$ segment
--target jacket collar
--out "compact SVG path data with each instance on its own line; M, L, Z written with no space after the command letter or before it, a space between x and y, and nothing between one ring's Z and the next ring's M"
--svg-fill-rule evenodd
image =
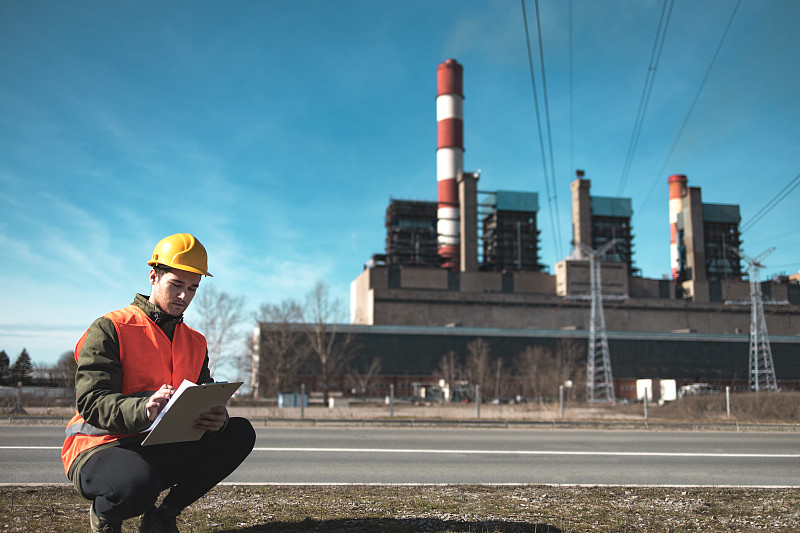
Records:
M159 307L151 302L147 296L140 294L136 294L132 305L139 307L152 321L162 329L166 327L173 330L177 324L183 322L183 315L176 316L168 314Z

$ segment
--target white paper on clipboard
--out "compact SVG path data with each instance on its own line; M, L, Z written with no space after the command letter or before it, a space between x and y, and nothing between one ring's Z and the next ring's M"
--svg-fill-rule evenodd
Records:
M205 430L193 428L195 421L201 413L206 412L216 406L224 405L244 382L220 383L213 383L197 385L185 379L147 431L151 431L142 443L143 446L176 442L199 440L203 435Z

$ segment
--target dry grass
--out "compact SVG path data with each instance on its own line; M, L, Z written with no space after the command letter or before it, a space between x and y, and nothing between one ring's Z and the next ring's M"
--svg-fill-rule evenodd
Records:
M563 418L558 403L492 404L481 404L479 417L476 404L448 404L436 403L424 404L396 403L392 414L386 404L375 402L352 402L348 405L337 404L334 408L317 406L304 409L266 406L250 406L235 403L230 409L232 414L258 420L298 420L302 417L311 420L364 420L387 419L424 421L429 420L447 420L460 421L475 420L549 422L619 421L624 422L644 420L644 406L640 403L592 404L569 402L565 406ZM662 405L648 404L648 420L655 422L769 424L800 424L800 392L758 393L739 393L731 395L731 417L727 413L726 398L724 394L687 397ZM66 422L74 412L70 407L39 407L26 405L25 410L33 417L48 417L50 423Z
M476 404L396 404L392 416L388 406L373 402L369 403L353 403L346 407L310 407L303 410L299 408L255 407L236 406L231 409L236 415L256 419L273 420L300 419L301 415L310 420L365 420L386 419L423 421L430 420L449 420L458 421L475 420L549 422L565 421L570 422L610 421L627 422L644 420L644 406L640 403L593 404L579 403L567 403L562 417L559 403L529 403L512 405L506 404L482 404L479 413ZM648 420L656 422L714 423L767 424L800 424L800 392L785 392L775 393L763 392L758 394L746 393L732 394L731 399L731 417L728 417L725 394L686 397L663 405L648 404Z
M731 416L733 420L745 423L762 423L795 424L800 423L800 393L794 392L764 392L757 394L748 393L732 394L731 399ZM657 415L666 420L683 420L697 422L728 420L724 394L685 397L679 401L666 404L656 411Z
M181 532L212 532L269 533L278 532L463 532L573 532L606 531L622 532L747 531L792 532L800 530L800 491L788 489L694 489L599 487L557 487L532 485L515 487L470 486L366 487L361 486L217 487L182 513ZM0 532L31 531L69 533L87 531L88 504L69 487L0 487ZM125 533L134 532L138 521L131 520L125 523Z

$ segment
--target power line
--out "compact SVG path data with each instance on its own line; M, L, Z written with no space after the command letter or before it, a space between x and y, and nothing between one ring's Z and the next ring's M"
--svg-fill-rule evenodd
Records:
M687 113L672 144L667 156L658 172L657 172L650 190L638 210L641 211L644 204L646 204L656 186L659 182L668 163L678 143L689 120L698 101L704 87L708 79L731 26L742 0L738 0L716 49L713 55L709 65Z
M769 269L788 268L792 267L800 266L800 263L789 263L785 264L775 265L770 265Z
M742 234L750 229L784 199L792 193L800 184L800 174L798 174L782 189L755 214L747 223L742 225L740 233Z
M617 194L621 195L625 187L641 133L660 58L663 48L675 0L664 0L647 72L631 137ZM669 2L669 10L666 9Z
M572 9L573 5L573 1L569 0L569 123L570 145L570 170L574 169L574 116L573 93L573 13Z
M556 232L556 225L554 217L553 204L553 198L550 191L550 183L548 179L548 174L546 158L537 91L535 80L535 76L526 11L525 4L525 0L521 0L522 11L529 67L536 119L540 151L542 159L543 173L546 189L548 204L548 209L551 221L551 228L553 232L554 245L556 248L557 257L561 256L558 236Z
M795 236L797 235L797 229L794 228L786 232L781 233L777 235L773 235L761 236L759 242L771 242L776 240L781 239L790 235ZM799 245L800 241L797 241Z
M560 220L558 205L558 196L557 192L558 188L557 184L555 166L549 111L549 105L544 57L542 33L541 28L541 18L539 12L539 0L535 0L535 8L540 61L542 77L542 88L544 103L547 137L550 159L550 165L551 177L553 188L553 198L555 209L555 213L558 257L562 257L561 241Z

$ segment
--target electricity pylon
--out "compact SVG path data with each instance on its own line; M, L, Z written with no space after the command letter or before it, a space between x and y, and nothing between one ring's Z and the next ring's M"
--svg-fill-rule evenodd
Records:
M616 243L617 239L613 239L597 250L595 250L583 243L577 243L581 251L588 256L590 269L590 288L591 308L588 351L587 374L587 398L589 402L605 401L614 402L615 398L612 373L602 300L601 265L599 259Z
M777 391L777 385L771 349L763 307L764 304L781 304L785 302L769 301L764 302L759 278L759 270L765 266L760 262L776 249L773 247L752 258L737 249L733 249L738 255L748 263L748 273L750 288L750 301L729 301L725 303L746 304L751 305L751 317L749 351L749 367L750 389L756 392L766 390Z

